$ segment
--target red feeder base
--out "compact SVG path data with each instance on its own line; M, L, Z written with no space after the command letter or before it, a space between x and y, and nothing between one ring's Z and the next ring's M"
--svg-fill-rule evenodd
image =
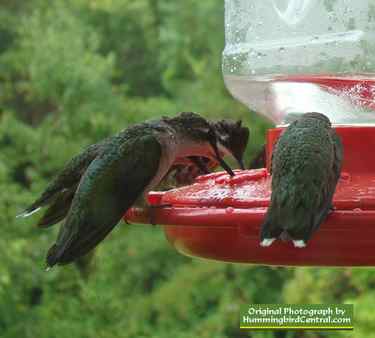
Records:
M157 210L155 219L158 224L162 224L167 238L178 251L186 255L231 262L249 263L274 265L311 266L375 266L375 161L373 153L375 149L375 127L339 127L335 129L341 137L344 147L344 159L342 175L334 197L335 211L329 215L327 219L309 242L306 248L294 248L292 243L277 241L270 247L264 248L259 245L259 235L260 227L269 203L270 191L270 178L267 169L236 171L236 175L233 179L223 172L198 177L195 184L171 191L150 193L150 204L169 204L173 207ZM148 223L148 217L143 209L131 209L125 217L132 222ZM267 151L268 165L272 148L282 129L277 128L269 131Z

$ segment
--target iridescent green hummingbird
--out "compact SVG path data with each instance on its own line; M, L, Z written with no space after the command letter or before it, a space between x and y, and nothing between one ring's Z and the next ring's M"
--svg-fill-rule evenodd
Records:
M56 242L50 249L47 255L47 265L51 267L56 264L67 264L86 254L105 238L131 206L144 198L150 190L157 186L177 159L193 156L201 156L217 160L230 175L235 175L221 157L232 152L218 141L217 135L210 123L196 113L182 113L174 118L165 118L134 125L116 135L89 147L69 162L58 176L53 180L42 194L21 216L27 217L44 206L49 206L39 225L49 226L66 217L65 221L62 225Z
M261 246L270 246L275 239L292 240L295 247L304 247L312 235L326 218L332 208L332 200L340 175L343 156L343 148L340 139L332 127L329 119L324 114L312 112L304 114L298 119L289 125L280 137L273 150L271 170L272 178L272 192L270 205L261 228Z

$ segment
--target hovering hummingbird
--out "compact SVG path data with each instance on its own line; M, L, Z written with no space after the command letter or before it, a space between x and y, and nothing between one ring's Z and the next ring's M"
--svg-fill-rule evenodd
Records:
M56 264L66 264L87 253L103 240L116 225L127 210L156 186L176 161L191 156L201 156L214 159L233 177L234 173L220 156L231 154L231 150L220 142L212 125L196 113L182 113L174 118L163 118L134 125L114 136L88 147L80 154L72 159L49 185L39 198L19 216L27 217L45 206L50 206L38 224L43 228L56 223L66 217L65 223L61 226L56 243L49 250L47 256L47 265L51 267Z
M340 174L343 155L343 148L340 139L331 125L330 121L325 115L313 112L304 114L297 120L290 124L282 134L274 148L272 159L272 192L270 205L261 228L261 246L270 246L275 239L292 240L295 247L305 247L307 242L327 216L332 207L332 200Z

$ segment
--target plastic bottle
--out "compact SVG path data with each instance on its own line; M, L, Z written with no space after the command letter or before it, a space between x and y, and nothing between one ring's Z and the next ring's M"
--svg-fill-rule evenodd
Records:
M294 119L295 115L310 111L316 111L326 114L334 124L375 124L375 0L225 0L225 48L223 54L223 71L225 83L232 95L253 110L265 116L277 125L287 124Z

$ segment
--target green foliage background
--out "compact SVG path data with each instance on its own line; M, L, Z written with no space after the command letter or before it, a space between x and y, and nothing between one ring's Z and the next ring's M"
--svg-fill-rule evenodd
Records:
M55 238L57 229L39 230L34 226L36 219L16 220L15 215L34 199L61 166L83 147L138 121L163 115L172 115L179 111L198 111L210 118L241 118L251 129L251 143L248 148L247 161L261 145L268 125L231 98L224 87L221 75L221 53L223 46L223 2L218 0L169 1L165 0L70 0L58 1L36 0L3 0L0 4L0 228L0 338L66 337L156 337L165 338L216 337L349 337L348 333L286 332L239 332L239 306L244 303L305 302L351 302L355 304L355 337L374 337L373 306L375 279L372 269L284 268L238 265L204 261L181 256L170 247L160 230L148 226L120 224L100 247L89 271L83 272L74 265L45 272L43 267L45 252Z

